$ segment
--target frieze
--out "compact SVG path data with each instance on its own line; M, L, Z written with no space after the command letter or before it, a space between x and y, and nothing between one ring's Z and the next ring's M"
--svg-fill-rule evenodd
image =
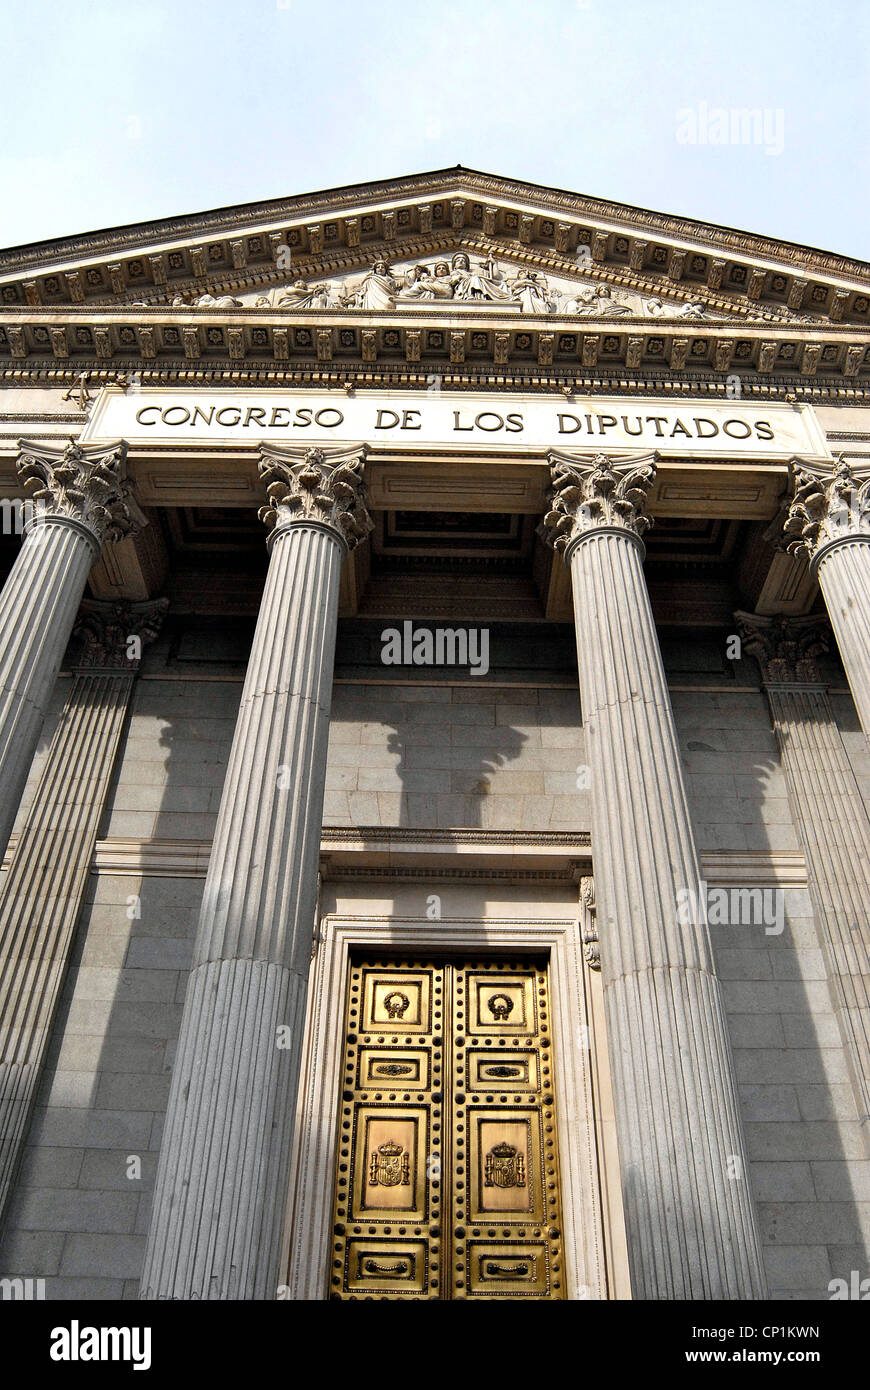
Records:
M646 360L640 368L627 370L625 361L603 359L594 371L578 370L577 355L563 349L560 340L567 334L537 333L539 358L512 356L499 370L491 360L472 360L455 369L425 350L425 336L418 328L402 329L406 360L385 358L359 372L359 364L345 354L336 364L313 364L301 354L290 360L289 327L269 326L274 353L240 363L213 357L179 361L162 356L156 361L141 361L128 371L112 363L96 361L87 365L91 386L126 386L132 390L175 387L182 382L189 388L273 389L277 380L283 388L314 388L352 395L358 386L383 390L431 388L434 372L441 389L460 392L498 389L508 395L534 389L562 393L568 400L585 392L608 398L631 393L633 399L653 399L666 391L671 399L720 399L728 384L724 376L731 373L730 345L714 338L715 364L691 358L681 372ZM740 397L747 403L756 398L787 403L842 404L844 377L835 371L822 377L775 373L760 375L751 361L739 367ZM0 354L0 382L16 387L69 386L79 381L81 359L4 360ZM867 377L848 378L848 397L855 406L870 400ZM0 437L17 439L24 422L50 417L26 411L4 414L0 420L19 421L18 429ZM728 347L728 360L720 364L717 348ZM85 417L72 413L56 418L76 422ZM539 347L543 338L546 351L543 361Z

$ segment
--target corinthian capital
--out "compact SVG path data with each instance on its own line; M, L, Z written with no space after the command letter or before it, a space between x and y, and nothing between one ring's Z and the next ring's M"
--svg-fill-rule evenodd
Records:
M78 644L75 660L71 664L75 671L109 671L135 674L140 666L143 647L154 641L160 631L169 603L167 598L137 602L82 600L72 636Z
M866 472L856 473L849 463L840 456L831 467L792 463L792 479L793 493L785 523L786 549L792 554L805 554L812 564L824 548L833 542L865 536L870 537L870 477Z
M81 446L72 440L61 449L38 441L19 440L18 473L24 485L30 487L45 520L56 518L74 522L86 528L95 538L98 544L119 540L145 526L148 522L132 496L132 486L126 475L126 441L105 445Z
M332 528L342 537L349 549L353 549L374 527L367 510L363 466L368 449L365 443L340 450L283 447L263 444L260 448L259 474L267 486L269 504L260 509L259 515L270 530L295 521L315 521Z
M587 534L602 529L618 529L639 540L653 523L645 512L647 494L655 479L655 453L617 459L601 454L566 453L553 451L549 455L552 485L551 508L542 522L541 534L557 551L564 553Z
M746 652L757 659L765 684L821 684L822 680L815 658L830 649L830 629L826 615L802 617L766 616L739 611L734 614Z

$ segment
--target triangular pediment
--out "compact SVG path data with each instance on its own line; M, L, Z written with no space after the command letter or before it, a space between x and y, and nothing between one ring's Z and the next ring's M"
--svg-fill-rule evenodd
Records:
M736 371L789 381L804 376L856 377L870 374L870 266L850 259L737 231L458 168L130 227L0 252L0 369L23 370L23 362L103 379L119 361L169 373L220 364L258 379L276 363L284 373L316 370L344 383L365 362L386 373L404 362L398 382L448 363L461 385L470 366L528 374L545 367L545 381L564 390L565 379L590 381L610 370L703 374L713 382Z
M706 299L710 309L721 314L741 305L776 314L799 311L823 319L867 321L870 268L862 262L721 227L458 168L427 174L105 231L0 252L0 304L58 305L129 301L160 302L166 290L204 292L267 278L282 254L292 257L304 278L311 272L343 274L342 261L368 263L379 249L394 260L423 258L443 236L486 238L502 256L514 248L521 263L551 274L568 273L583 257L614 286L634 281L638 293L665 300L675 290L677 302Z

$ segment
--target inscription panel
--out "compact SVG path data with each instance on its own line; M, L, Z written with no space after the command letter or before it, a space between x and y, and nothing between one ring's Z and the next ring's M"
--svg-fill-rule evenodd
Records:
M630 453L655 449L661 456L786 462L791 457L828 462L832 455L813 407L803 404L617 397L600 398L577 395L568 402L555 393L441 392L435 394L380 391L339 398L333 389L283 387L260 390L157 388L128 393L118 387L102 387L80 439L81 444L124 438L133 446L256 446L262 440L313 447L327 447L364 441L377 449L406 452L465 451L511 457L543 457L552 447L602 448L611 453Z

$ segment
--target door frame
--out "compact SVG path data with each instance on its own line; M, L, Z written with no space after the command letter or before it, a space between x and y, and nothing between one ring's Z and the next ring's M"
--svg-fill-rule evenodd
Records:
M331 1229L347 991L352 953L393 951L408 959L424 959L432 954L480 956L507 949L514 957L549 955L555 1087L567 1299L608 1299L608 1268L604 1240L606 1198L599 1169L600 1143L597 1114L595 1040L580 920L572 919L453 918L436 922L407 917L355 916L344 913L323 916L311 976L305 1024L305 1041L297 1104L283 1267L287 1272L281 1296L293 1300L322 1301L328 1297L332 1250Z

